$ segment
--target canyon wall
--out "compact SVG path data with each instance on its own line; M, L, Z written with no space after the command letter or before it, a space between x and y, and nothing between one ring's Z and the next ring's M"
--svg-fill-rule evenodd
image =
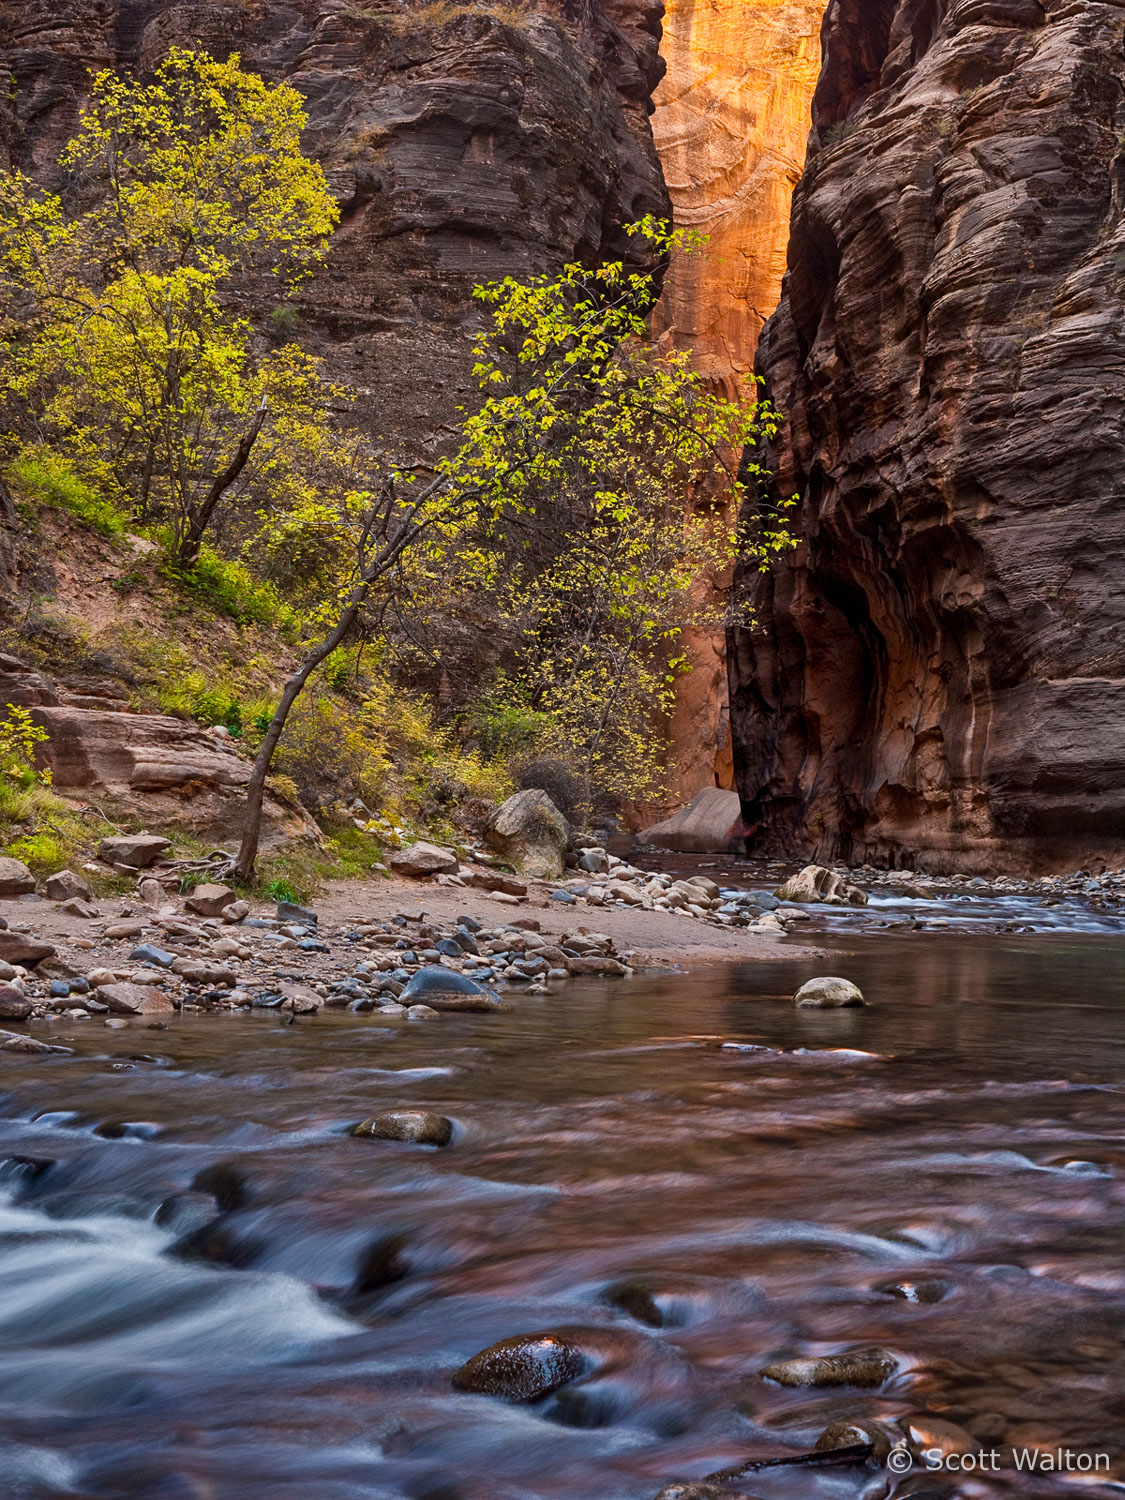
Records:
M753 365L759 330L778 302L784 270L791 196L804 160L812 95L820 65L820 29L825 0L668 0L662 50L668 70L656 93L653 133L679 227L697 230L709 237L705 255L675 259L666 277L657 322L680 347L691 347L696 363L718 390L736 396ZM671 727L666 807L681 805L704 785L733 786L724 635L720 627L690 631L683 644L694 669L679 682ZM725 606L725 590L704 584L718 617Z
M786 293L759 346L759 366L788 420L774 454L778 495L797 495L801 545L764 583L749 575L736 580L758 615L731 635L732 714L738 782L754 846L933 869L1033 869L1121 862L1125 839L1125 5L1105 0L831 0L808 165L795 196Z
M660 76L660 0L544 0L530 5L403 1L361 7L338 0L234 0L230 3L176 3L172 0L0 0L0 68L7 72L0 108L0 146L8 162L52 182L59 149L73 131L92 68L149 69L174 45L242 55L247 67L300 88L310 110L306 147L323 162L343 212L326 270L301 289L302 338L325 356L332 374L360 391L364 416L372 430L425 443L469 393L467 347L475 324L474 283L551 268L571 257L599 258L621 248L621 225L648 212L667 214L668 203L648 121L651 94Z

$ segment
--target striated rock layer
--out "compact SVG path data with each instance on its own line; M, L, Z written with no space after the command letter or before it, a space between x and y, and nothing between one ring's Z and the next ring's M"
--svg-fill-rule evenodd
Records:
M301 290L303 333L327 358L331 373L362 392L364 415L374 430L424 443L469 392L467 346L475 314L469 292L480 281L552 268L568 257L599 257L621 247L620 226L649 212L667 213L667 200L648 122L649 99L661 72L659 0L552 0L524 5L389 0L376 6L333 0L231 0L227 3L178 3L174 0L0 0L0 65L11 74L0 109L0 155L45 180L53 180L58 151L73 131L91 68L151 69L173 45L241 54L246 65L272 79L288 79L305 95L310 117L306 145L325 165L343 212L327 268Z
M652 129L678 224L708 236L706 254L675 259L666 277L656 319L678 346L691 348L696 363L718 390L733 398L745 389L744 378L752 369L759 330L778 302L784 269L791 196L804 162L811 100L820 64L820 29L825 0L668 0L661 51L668 69L656 92ZM670 735L671 772L666 789L671 806L684 804L702 784L733 787L724 634L719 628L690 630L682 643L693 670L678 682ZM712 598L720 615L726 599L721 587Z
M764 585L746 575L738 584L757 599L757 625L731 634L732 716L740 793L758 845L935 869L1041 869L1125 858L1125 140L1125 6L1116 0L833 0L825 24L825 67L815 96L812 152L795 197L786 293L760 344L759 365L788 421L776 454L777 492L798 495L802 544Z

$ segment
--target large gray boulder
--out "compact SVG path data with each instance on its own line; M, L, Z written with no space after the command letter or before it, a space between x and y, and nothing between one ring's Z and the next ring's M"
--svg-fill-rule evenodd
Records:
M722 853L740 850L742 830L740 801L736 792L712 786L698 791L688 805L668 819L644 830L637 835L637 843L681 852Z
M866 905L868 900L866 893L829 869L813 864L805 867L796 875L787 880L775 893L778 899L784 902Z
M860 989L852 982L836 976L826 976L810 980L800 987L794 998L796 1007L811 1009L828 1009L866 1006L866 1002Z
M564 856L570 836L570 825L544 790L528 788L509 797L492 815L486 829L486 838L490 846L522 874L533 878L560 879L564 873Z

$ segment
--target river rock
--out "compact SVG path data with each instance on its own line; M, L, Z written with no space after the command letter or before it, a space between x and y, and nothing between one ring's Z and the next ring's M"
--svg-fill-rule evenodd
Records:
M422 841L419 841L402 850L391 853L388 861L394 873L411 877L428 877L443 873L449 874L457 872L459 865L457 855L453 850Z
M170 839L143 833L110 837L101 841L98 849L99 857L111 864L122 864L136 868L149 867L170 845Z
M68 914L87 920L97 918L100 914L99 910L89 902L78 897L74 897L60 903L60 910Z
M295 923L306 926L317 926L319 918L316 912L299 904L285 900L281 900L277 902L276 915L279 921L287 923Z
M736 1493L728 1487L706 1481L698 1482L673 1483L660 1491L654 1500L752 1500L752 1497Z
M399 998L405 1007L421 1003L437 1010L458 1011L499 1011L506 1008L496 996L466 976L437 965L430 965L419 970L406 985Z
M883 1385L898 1371L898 1361L886 1351L872 1350L780 1361L764 1368L761 1373L764 1378L787 1387L812 1387L853 1386L872 1390Z
M146 1015L171 1013L175 1010L172 1002L166 995L153 993L148 987L123 982L98 986L97 991L98 999L106 1005L112 1013L123 1015Z
M590 848L582 851L578 858L578 866L582 871L592 874L609 874L609 859L605 850L600 848Z
M67 868L56 872L47 877L44 888L46 896L52 900L62 902L76 898L86 901L92 900L92 892L88 883L80 876Z
M382 1112L359 1123L349 1132L354 1137L369 1137L442 1147L449 1145L453 1135L452 1122L445 1117L429 1111L400 1109Z
M453 1376L454 1388L462 1391L498 1397L515 1402L534 1402L588 1373L591 1363L583 1350L564 1333L544 1333L516 1336L500 1341L472 1357Z
M775 893L779 901L838 904L865 905L868 899L865 892L847 882L834 872L822 866L813 864L805 867L796 875L787 880Z
M0 1020L11 1021L25 1020L31 1015L33 1008L33 1001L13 984L0 984Z
M0 958L11 964L30 967L55 954L56 950L52 944L30 936L8 930L0 930Z
M837 977L823 977L810 980L800 987L794 998L797 1008L825 1009L866 1006L866 1002L859 988L848 980Z
M214 883L203 883L196 887L186 900L185 905L188 910L203 917L217 917L223 914L224 910L238 899L235 891L226 885Z
M570 825L544 790L532 788L518 792L508 799L492 814L484 831L488 843L521 874L534 878L557 879L564 875L565 853L570 836Z
M889 1436L873 1423L844 1420L833 1422L823 1431L814 1446L814 1452L824 1452L870 1444L875 1458L881 1461L886 1458L892 1445Z
M17 859L5 856L0 858L0 898L10 898L34 892L36 884L35 879L28 867Z
M30 1054L45 1054L54 1051L67 1049L57 1049L48 1044L30 1036L0 1032L0 1051Z

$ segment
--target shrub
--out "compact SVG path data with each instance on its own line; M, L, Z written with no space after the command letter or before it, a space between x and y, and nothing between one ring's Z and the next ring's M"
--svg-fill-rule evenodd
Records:
M46 446L24 448L7 468L8 479L19 494L31 502L66 510L91 529L105 536L119 535L126 530L126 522L117 509L100 495L93 485L79 474L70 459Z
M244 563L224 558L211 547L203 545L196 563L190 568L181 568L170 560L164 566L166 576L195 595L215 611L242 625L254 623L270 626L290 639L295 638L300 623L297 611L284 600L273 584L257 579Z

